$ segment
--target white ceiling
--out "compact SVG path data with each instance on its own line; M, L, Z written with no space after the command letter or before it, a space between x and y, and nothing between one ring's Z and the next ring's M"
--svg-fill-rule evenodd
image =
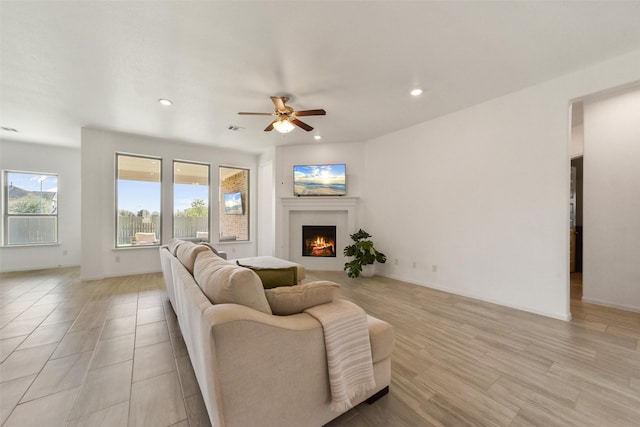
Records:
M2 131L1 136L8 139L80 147L80 127L88 126L257 152L276 144L314 143L312 136L319 133L325 142L364 141L499 96L580 68L640 48L640 2L523 1L513 2L416 2L380 1L256 2L28 1L0 2L1 83L0 126L18 129L18 133ZM239 111L272 112L271 95L290 95L290 105L299 110L325 108L328 116L303 118L316 129L308 134L299 128L287 135L262 132L271 119L266 116L238 116ZM412 98L407 92L416 86L426 90L422 97ZM158 105L158 98L169 98L175 103L169 108ZM227 130L231 124L245 128L239 131Z

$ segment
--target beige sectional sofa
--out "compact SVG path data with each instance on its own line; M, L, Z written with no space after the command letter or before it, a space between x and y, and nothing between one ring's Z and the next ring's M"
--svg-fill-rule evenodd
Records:
M282 310L274 299L296 289L301 292L339 288L330 282L315 282L292 287L291 291L278 288L265 291L259 278L254 271L234 264L215 255L207 246L174 240L160 248L161 265L168 295L175 312L212 425L216 427L301 426L321 426L340 415L332 405L332 386L329 380L323 325L307 312L285 315L274 315L269 301L276 311ZM375 387L351 399L351 405L374 400L386 393L390 382L391 358L394 340L390 325L363 313L365 337L368 332ZM343 300L326 296L326 292L314 309L339 310L358 306ZM315 294L307 294L295 304L314 304ZM285 312L299 311L289 304ZM269 300L264 292L271 292Z

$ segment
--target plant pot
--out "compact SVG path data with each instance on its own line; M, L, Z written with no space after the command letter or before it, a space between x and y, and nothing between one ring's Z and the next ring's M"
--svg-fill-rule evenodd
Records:
M362 266L362 270L361 275L364 277L370 277L374 276L375 272L375 264L368 264Z

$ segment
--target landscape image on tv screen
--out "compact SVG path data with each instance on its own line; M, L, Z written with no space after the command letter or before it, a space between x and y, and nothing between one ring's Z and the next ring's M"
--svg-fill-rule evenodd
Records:
M243 215L243 208L242 203L241 192L234 192L230 193L224 194L224 199L225 213L228 215Z
M346 195L346 164L323 164L321 165L298 165L294 166L294 196L341 196Z

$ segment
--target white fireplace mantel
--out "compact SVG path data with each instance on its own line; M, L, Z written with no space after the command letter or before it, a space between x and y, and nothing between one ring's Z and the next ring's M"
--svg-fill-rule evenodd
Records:
M347 224L348 232L352 233L356 231L357 215L357 211L360 200L359 197L342 196L338 197L328 196L310 196L308 197L284 197L280 199L282 211L282 225L281 229L283 233L282 240L284 254L288 259L290 256L290 233L291 231L289 225L291 212L318 212L322 211L347 212Z

